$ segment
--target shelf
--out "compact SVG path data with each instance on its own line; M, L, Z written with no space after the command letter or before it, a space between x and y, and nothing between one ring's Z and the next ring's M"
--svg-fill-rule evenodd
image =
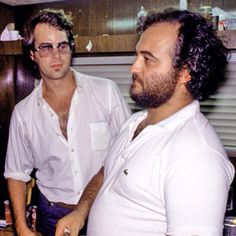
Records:
M134 52L136 44L138 41L139 36L136 34L125 34L121 35L112 35L90 36L79 36L75 38L75 53L77 54L88 53L86 54L93 53L99 53ZM16 41L0 41L0 55L19 55L23 53L23 45L21 39ZM224 31L218 31L217 34L222 38L225 43L226 47L230 49L236 49L236 30L226 30ZM92 46L91 50L87 50L86 47L88 44L91 40Z
M21 40L17 40L15 41L0 41L0 55L21 55L23 52L23 44Z

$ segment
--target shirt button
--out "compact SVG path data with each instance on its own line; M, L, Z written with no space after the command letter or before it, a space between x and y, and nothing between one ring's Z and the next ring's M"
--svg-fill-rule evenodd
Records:
M74 152L74 149L72 147L71 152Z

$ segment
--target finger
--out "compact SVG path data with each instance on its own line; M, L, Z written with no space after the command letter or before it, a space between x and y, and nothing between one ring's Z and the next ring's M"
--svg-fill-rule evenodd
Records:
M63 236L70 236L71 235L71 231L69 227L65 227L63 232Z
M58 224L57 223L56 228L55 236L64 236L64 228L67 226L63 224Z

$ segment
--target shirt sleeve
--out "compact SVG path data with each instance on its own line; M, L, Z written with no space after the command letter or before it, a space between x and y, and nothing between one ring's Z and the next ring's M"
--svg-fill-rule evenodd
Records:
M30 174L32 172L33 166L33 159L31 153L29 140L27 134L27 130L16 108L15 108L12 114L9 132L8 144L6 157L5 166L4 177L7 178L12 178L18 180L20 180L26 182L30 180L31 179Z
M190 236L194 235L203 236L222 236L223 228L223 224L229 187L233 178L234 170L232 166L226 158L212 149L200 148L189 153L189 156L183 156L171 164L166 176L164 191L169 235L174 236Z

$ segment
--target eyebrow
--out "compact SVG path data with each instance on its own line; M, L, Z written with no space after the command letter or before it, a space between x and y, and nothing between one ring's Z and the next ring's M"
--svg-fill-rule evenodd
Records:
M53 43L45 42L41 42L43 43L39 44L39 46L44 45L53 45ZM65 43L69 43L69 41L62 41L58 43L57 44L57 45Z
M152 53L148 51L143 50L139 52L139 53L143 55L147 55L156 60L157 60L157 56L156 58ZM137 53L137 52L136 51L136 53Z

